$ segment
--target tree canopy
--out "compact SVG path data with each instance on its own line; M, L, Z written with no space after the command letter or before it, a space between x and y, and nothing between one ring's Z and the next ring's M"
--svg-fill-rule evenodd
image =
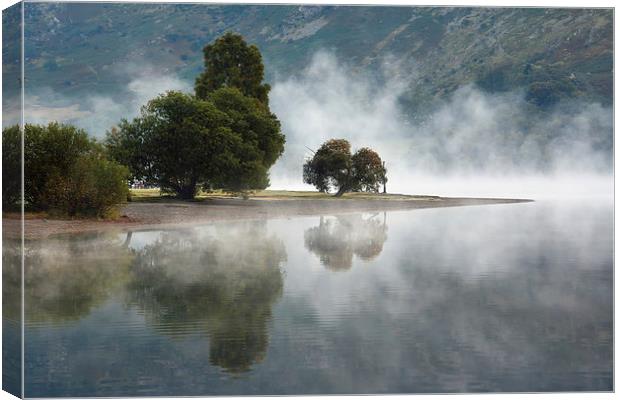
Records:
M129 167L134 179L157 185L165 192L174 193L181 198L193 198L200 184L206 188L221 188L235 192L268 187L268 170L282 153L285 139L281 133L279 121L257 99L245 96L237 88L222 88L213 92L205 99L179 92L170 91L150 101L141 111L141 115L132 121L122 120L118 127L108 132L106 143L113 157Z
M314 186L320 191L326 193L332 190L336 190L336 196L340 196L346 192L356 191L379 192L379 184L387 182L386 170L380 157L375 151L369 148L362 148L352 155L350 143L344 139L330 139L323 144L303 166L303 181Z
M221 88L232 87L237 88L246 96L255 98L267 106L270 86L262 83L264 76L264 68L260 51L255 45L248 45L241 35L229 32L203 48L205 71L195 81L195 91L198 98L205 99L213 92Z
M367 147L365 147L358 150L351 158L351 162L354 178L355 187L353 187L353 191L379 192L379 185L387 183L386 170L380 157L375 151Z

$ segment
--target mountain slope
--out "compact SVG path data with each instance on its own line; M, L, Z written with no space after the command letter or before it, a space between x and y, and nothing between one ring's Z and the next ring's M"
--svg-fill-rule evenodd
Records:
M412 112L429 106L467 84L473 83L490 92L525 90L528 101L543 109L564 98L577 98L608 104L612 103L613 39L613 12L609 9L551 9L334 6L257 6L190 4L150 4L26 3L26 68L27 90L45 87L73 96L94 92L120 96L129 78L123 74L122 66L147 64L191 82L202 67L202 47L224 32L231 30L242 33L249 41L258 45L264 55L268 81L294 74L309 62L311 56L318 50L331 50L339 59L360 71L377 71L387 58L397 59L402 67L398 72L410 85L403 99Z

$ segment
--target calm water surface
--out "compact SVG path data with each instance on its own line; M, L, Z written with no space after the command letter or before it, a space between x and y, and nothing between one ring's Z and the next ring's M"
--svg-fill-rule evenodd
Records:
M26 243L25 346L26 396L73 396L441 392L612 390L613 202L591 202L548 202L286 219L252 222L223 223L174 230L71 236ZM5 261L11 259L11 242L5 241Z

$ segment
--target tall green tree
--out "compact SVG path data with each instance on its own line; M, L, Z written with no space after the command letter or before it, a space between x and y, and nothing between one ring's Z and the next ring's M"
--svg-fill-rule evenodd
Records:
M152 100L141 109L141 115L132 121L122 120L117 129L110 131L107 136L106 143L110 153L117 161L128 166L134 179L158 185L163 192L175 193L182 198L193 198L196 192L198 183L215 174L219 160L226 160L232 157L226 151L230 142L235 140L234 136L227 126L227 116L215 108L213 104L179 92L168 92Z
M320 191L326 193L336 189L335 197L339 197L347 192L356 191L379 192L379 184L387 182L386 172L381 159L375 151L369 148L362 148L352 155L350 143L344 139L330 139L321 145L311 158L307 160L303 167L303 177L304 183L313 185Z
M269 85L263 83L264 69L260 52L256 46L247 44L239 34L227 33L204 48L205 70L196 80L194 96L177 92L169 92L150 101L142 110L140 116L132 121L122 120L118 127L108 132L106 142L110 152L116 160L128 166L134 179L157 185L165 192L174 193L179 197L186 199L193 198L200 186L207 188L218 188L233 192L244 192L255 189L265 189L269 184L268 171L283 152L285 139L276 116L269 110L268 99Z
M239 89L243 95L257 99L267 106L270 85L262 83L264 76L264 68L260 51L255 45L248 45L241 35L229 32L218 38L215 42L203 47L205 71L196 79L195 86L196 96L201 99L205 99L213 92L221 88L229 88L233 87Z
M280 125L276 117L257 99L245 96L237 88L222 88L213 92L205 99L179 92L168 92L149 102L142 110L140 116L131 121L122 120L117 129L109 131L106 141L110 154L118 161L129 166L133 177L159 186L164 192L173 193L184 199L193 198L200 186L207 188L220 188L234 192L265 188L269 185L268 170L283 152L285 138L280 131Z

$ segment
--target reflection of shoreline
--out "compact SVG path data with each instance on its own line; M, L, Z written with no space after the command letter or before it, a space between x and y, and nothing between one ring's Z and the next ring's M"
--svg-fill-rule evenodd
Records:
M430 196L395 196L386 198L379 197L375 199L297 199L293 197L277 199L212 199L201 202L186 202L174 200L165 200L154 202L140 202L128 203L120 213L127 216L116 221L76 220L56 220L37 218L25 218L25 237L30 238L40 238L57 234L120 229L126 230L144 227L163 229L176 228L182 225L189 226L217 221L248 220L317 215L332 215L344 213L389 211L444 207L517 203L531 200L479 198L453 198ZM18 214L5 214L3 220L3 230L5 234L16 238L20 237L21 221Z
M380 254L387 239L386 213L384 211L382 222L376 214L366 219L361 214L337 216L333 218L321 216L319 225L306 230L304 234L304 242L307 249L318 256L322 264L327 268L334 271L343 271L352 268L354 255L365 261L369 261L375 258Z

